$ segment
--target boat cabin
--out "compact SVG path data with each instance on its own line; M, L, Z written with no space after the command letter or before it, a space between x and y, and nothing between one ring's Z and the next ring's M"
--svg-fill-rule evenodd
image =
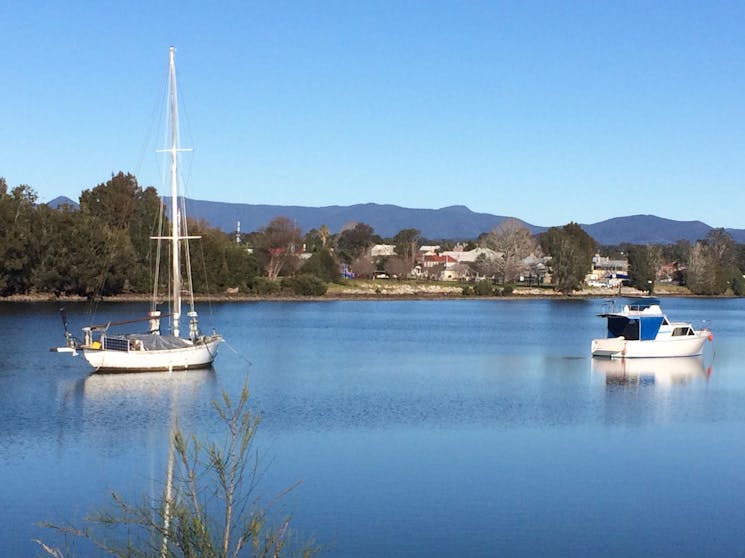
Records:
M661 310L659 300L651 298L624 305L621 311L610 311L599 315L607 319L607 338L623 337L627 340L655 340L661 327L671 325ZM689 329L691 336L694 332L688 327L675 328L673 335L687 335L682 329Z
M616 315L610 314L603 316L607 318L607 338L614 338L622 336L627 340L654 340L663 324L668 325L667 320L664 316L630 317L618 314Z

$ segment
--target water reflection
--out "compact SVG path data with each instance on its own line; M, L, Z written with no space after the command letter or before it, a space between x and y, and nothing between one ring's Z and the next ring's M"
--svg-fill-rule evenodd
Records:
M92 374L76 382L74 390L77 396L90 402L107 402L121 404L122 400L128 399L148 406L163 399L170 399L177 395L187 399L200 397L201 390L205 384L214 383L216 377L214 368L210 368L180 372L151 372L104 374Z
M687 384L696 380L707 380L711 374L711 367L705 368L702 356L692 357L656 358L612 359L592 359L592 373L603 376L607 386L627 385L652 385L660 387L668 387L679 384Z
M142 447L161 446L174 422L179 421L189 427L196 420L195 415L207 413L207 406L217 388L216 375L214 368L184 372L150 372L105 375L93 374L78 379L60 383L58 389L59 406L54 421L57 426L56 440L60 449L79 439L85 440L86 445L103 446L106 452L113 453L129 451L128 446L133 443L139 443Z

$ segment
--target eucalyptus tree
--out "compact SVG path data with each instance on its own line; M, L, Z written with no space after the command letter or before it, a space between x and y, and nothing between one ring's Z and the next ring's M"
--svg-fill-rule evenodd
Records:
M723 294L732 285L733 279L739 272L736 265L736 258L735 244L731 236L722 228L710 230L705 239L697 242L692 249L687 271L687 285L694 294L716 295Z
M313 253L309 259L303 264L300 270L303 273L313 275L328 283L333 282L338 282L341 274L339 264L329 250L322 249Z
M396 254L403 262L404 267L408 268L403 275L405 277L410 272L414 265L416 256L418 249L418 244L421 237L421 233L418 229L408 228L398 232L393 239L393 243L395 247Z
M44 226L39 229L40 236L45 245L45 249L32 275L32 279L39 290L60 295L77 295L92 298L102 295L118 294L124 286L129 257L111 257L113 244L127 244L121 240L122 232L106 228L101 221L89 215L68 207L63 207L56 209L41 209Z
M346 228L339 233L336 240L337 253L343 262L350 263L363 254L376 243L381 239L374 233L374 229L370 225L363 223L357 223L352 227Z
M112 175L111 179L81 193L80 200L80 212L101 224L107 231L108 249L104 256L103 267L121 268L124 277L113 277L109 280L113 283L121 283L123 288L145 293L149 287L152 264L153 244L151 237L158 234L160 219L166 219L162 215L161 202L157 192L153 187L142 188L133 174L120 172Z
M286 217L276 217L265 227L261 230L258 239L259 245L257 250L259 261L270 280L275 280L283 271L293 273L298 265L297 253L302 242L301 229L295 225L293 221Z
M662 258L661 248L653 245L631 245L627 248L629 272L629 281L631 286L643 291L647 291L652 294L654 289L657 272L661 264Z
M40 248L35 233L37 215L35 209L37 197L33 189L26 185L17 186L8 192L7 183L4 178L0 178L0 262L2 266L0 270L0 294L6 295L15 294L24 294L30 291L32 287L31 280L32 272L38 261Z
M556 290L564 293L568 293L582 288L585 276L592 270L592 259L597 247L596 243L577 223L571 222L563 227L552 227L540 237L541 247L544 253L552 257L549 264Z
M234 242L230 235L216 228L209 226L204 220L197 221L189 220L189 233L200 238L189 243L190 258L193 271L192 281L195 292L213 293L231 288L237 288L246 290L258 274L258 267L255 256L246 249L242 244Z

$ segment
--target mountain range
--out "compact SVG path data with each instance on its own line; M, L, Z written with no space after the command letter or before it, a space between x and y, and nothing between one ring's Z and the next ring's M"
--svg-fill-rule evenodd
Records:
M204 220L212 226L227 232L235 232L239 221L241 232L251 232L266 226L274 217L283 216L290 219L305 232L325 224L333 234L351 223L366 223L373 227L376 233L385 238L394 237L401 229L412 228L418 229L424 238L432 240L470 240L492 229L510 217L476 212L459 205L435 209L417 209L385 204L368 203L345 206L308 207L300 206L258 205L186 199L186 212L191 217ZM701 221L678 221L651 215L635 215L614 218L594 223L580 224L585 231L601 245L617 245L625 242L637 244L671 244L681 240L696 241L705 237L712 227ZM725 229L737 243L745 243L745 229ZM77 206L75 202L65 197L59 197L48 204L54 208L64 203ZM548 227L534 225L518 219L534 234L546 231Z

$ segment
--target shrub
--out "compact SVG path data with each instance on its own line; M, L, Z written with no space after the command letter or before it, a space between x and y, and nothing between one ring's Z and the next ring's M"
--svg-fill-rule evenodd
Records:
M473 291L470 286L467 285L462 287L462 295L465 296L469 296L473 294Z
M279 293L280 289L280 285L276 282L264 277L257 277L255 279L250 287L252 292L257 295L268 295L275 294Z
M301 268L301 274L311 274L326 282L339 282L341 275L339 265L328 250L323 250L313 254Z
M473 287L474 294L477 296L491 296L494 292L490 280L480 280L475 283Z
M48 523L43 525L67 536L88 539L108 556L153 556L183 557L250 556L254 557L311 556L321 550L311 544L294 541L288 528L290 517L275 525L271 519L270 504L263 504L255 490L263 469L253 444L261 418L248 407L248 389L245 383L237 402L226 393L212 405L225 427L224 439L215 441L200 438L174 427L170 433L169 468L161 496L151 502L152 494L143 497L140 503L130 503L113 493L113 507L94 512L86 518L86 528ZM36 540L46 555L59 558L64 555L60 549Z
M510 285L505 285L503 289L501 294L504 296L509 296L513 294L513 287Z
M327 291L327 284L316 276L308 274L302 274L291 278L284 278L282 281L282 288L291 290L295 295L302 296L323 296Z

